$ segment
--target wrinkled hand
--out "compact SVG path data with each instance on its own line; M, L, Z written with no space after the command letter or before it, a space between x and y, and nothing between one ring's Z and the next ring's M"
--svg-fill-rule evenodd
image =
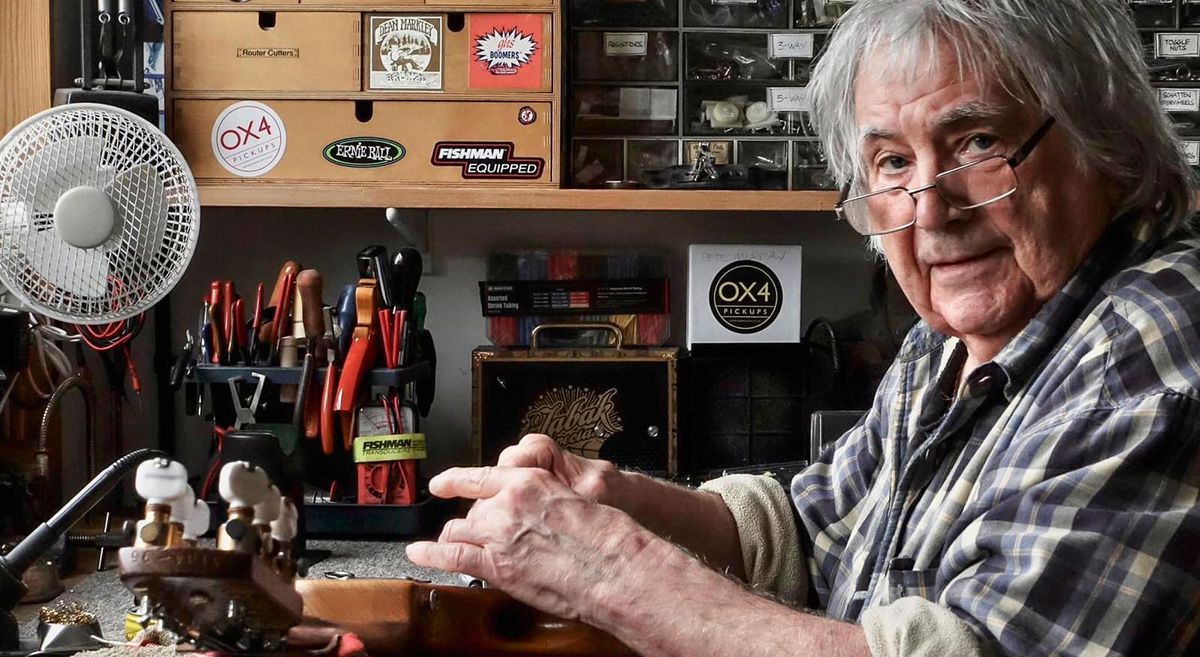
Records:
M565 451L550 437L543 434L527 434L517 444L505 448L498 457L497 465L501 467L528 468L539 468L547 471L566 486L585 498L606 504L615 506L614 482L619 476L619 470L609 461L589 459Z
M623 582L646 580L631 571L646 566L637 554L658 539L624 513L581 495L561 479L564 472L570 480L588 479L586 471L574 468L579 464L564 458L560 463L538 462L539 467L450 468L430 481L430 492L439 497L460 497L478 500L465 519L449 520L437 542L416 542L406 548L409 559L419 565L468 574L485 580L519 600L562 618L588 620L594 617L596 606L610 600L612 591ZM538 458L560 457L536 445L537 439L521 443ZM510 454L508 462L524 455L522 450Z

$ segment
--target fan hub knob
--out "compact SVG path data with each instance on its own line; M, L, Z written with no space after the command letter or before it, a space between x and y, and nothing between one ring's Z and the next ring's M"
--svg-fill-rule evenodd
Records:
M75 187L62 194L57 201L54 212L55 227L60 238L72 246L85 249L98 247L112 236L116 223L116 213L111 200L102 189L85 185Z

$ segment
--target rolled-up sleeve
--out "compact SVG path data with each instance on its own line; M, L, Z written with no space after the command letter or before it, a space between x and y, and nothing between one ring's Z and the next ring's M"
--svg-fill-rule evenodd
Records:
M755 590L775 597L783 602L794 603L803 601L809 588L791 500L781 484L769 476L741 475L729 475L702 484L700 488L720 495L733 516L737 527L748 585Z

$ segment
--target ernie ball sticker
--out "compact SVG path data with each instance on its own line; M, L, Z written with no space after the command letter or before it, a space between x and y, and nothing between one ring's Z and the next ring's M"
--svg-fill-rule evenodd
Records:
M441 90L443 85L443 18L439 16L399 16L371 15L369 21L368 44L370 51L368 82L370 90Z
M286 151L287 139L285 127L278 114L266 104L250 101L243 101L231 105L222 112L214 123L211 136L212 151L219 163L229 172L239 177L256 177L266 174L276 166Z
M539 89L543 88L543 38L544 16L539 14L480 14L469 14L470 43L468 83L469 88Z
M510 142L439 142L434 146L431 163L436 166L449 166L460 167L463 179L536 179L542 176L544 169L544 159L516 157L513 152L515 146Z

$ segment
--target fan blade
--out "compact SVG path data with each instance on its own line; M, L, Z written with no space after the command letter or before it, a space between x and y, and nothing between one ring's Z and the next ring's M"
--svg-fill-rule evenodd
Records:
M79 249L59 240L55 231L44 231L28 236L26 256L31 266L37 274L53 285L76 296L100 298L108 295L109 261L100 249Z
M66 190L82 185L88 185L103 189L111 183L114 173L111 168L102 166L102 156L106 140L97 136L77 136L49 142L18 164L10 181L10 192L15 199L26 203L34 213L48 214L52 213L59 198Z
M165 185L155 165L142 163L119 173L105 190L113 201L118 219L117 234L120 238L109 243L103 248L118 271L123 269L122 263L131 257L139 258L145 264L149 264L161 250L168 222L168 206L165 193Z

